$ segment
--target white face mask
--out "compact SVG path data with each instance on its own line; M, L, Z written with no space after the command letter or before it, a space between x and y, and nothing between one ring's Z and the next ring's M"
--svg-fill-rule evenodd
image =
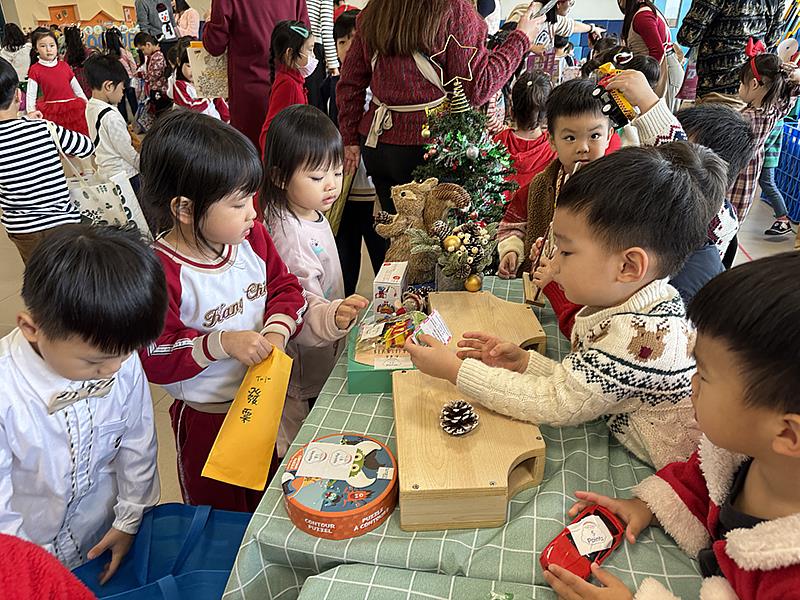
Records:
M312 50L312 52L309 55L306 65L298 68L303 78L309 77L315 70L318 65L318 60Z

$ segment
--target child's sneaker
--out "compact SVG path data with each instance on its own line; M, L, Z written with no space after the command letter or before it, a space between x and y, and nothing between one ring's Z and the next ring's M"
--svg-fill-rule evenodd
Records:
M780 236L788 234L792 232L791 226L788 220L778 219L773 223L771 227L764 232L765 235L770 236Z

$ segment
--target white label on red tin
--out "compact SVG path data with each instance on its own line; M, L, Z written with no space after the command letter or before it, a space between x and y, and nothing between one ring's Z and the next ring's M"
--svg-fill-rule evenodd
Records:
M304 450L302 460L296 473L296 477L307 477L340 480L344 480L348 478L358 449L354 446L311 441Z
M595 515L589 515L576 523L570 524L567 527L572 535L572 538L579 553L584 556L612 547L614 538L608 528L599 516Z
M390 467L379 467L377 470L377 479L385 479L392 480L394 473L394 468Z

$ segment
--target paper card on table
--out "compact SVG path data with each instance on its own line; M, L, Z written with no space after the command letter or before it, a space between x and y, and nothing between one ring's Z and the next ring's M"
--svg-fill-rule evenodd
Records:
M429 316L418 325L412 337L413 342L419 344L419 336L423 334L431 336L446 345L452 340L452 335L444 321L441 315L436 309Z
M399 348L384 352L376 351L374 359L374 369L379 370L404 369L409 369L413 368L413 363L409 354L405 351Z
M266 360L248 370L218 434L202 472L203 476L234 485L256 490L264 490L285 401L293 360L275 347Z
M296 477L311 477L324 479L345 480L350 476L351 467L357 454L357 448L353 446L320 442L311 442L304 450L301 463L296 472Z
M591 515L581 519L578 523L569 524L567 527L571 533L572 539L579 553L584 556L612 547L614 539L608 528L599 516L595 515Z
M386 324L382 322L376 323L366 323L361 326L360 333L360 340L367 340L371 338L375 338L381 336L383 332L385 325Z

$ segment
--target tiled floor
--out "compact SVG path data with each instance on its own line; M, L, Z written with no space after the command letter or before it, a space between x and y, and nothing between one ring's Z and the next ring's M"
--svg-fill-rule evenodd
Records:
M158 463L162 486L162 502L180 501L181 497L177 479L175 446L168 411L172 400L159 386L151 386L159 445ZM0 263L0 336L4 336L15 327L16 316L23 306L19 293L22 281L22 263L14 246L4 234L0 234L0 256L5 257ZM763 232L772 222L772 216L769 208L762 202L757 200L739 236L742 248L737 257L737 263L793 249L794 235L782 237L776 240L764 238ZM363 250L362 273L358 288L359 293L367 297L371 295L372 270L366 257L366 249Z

